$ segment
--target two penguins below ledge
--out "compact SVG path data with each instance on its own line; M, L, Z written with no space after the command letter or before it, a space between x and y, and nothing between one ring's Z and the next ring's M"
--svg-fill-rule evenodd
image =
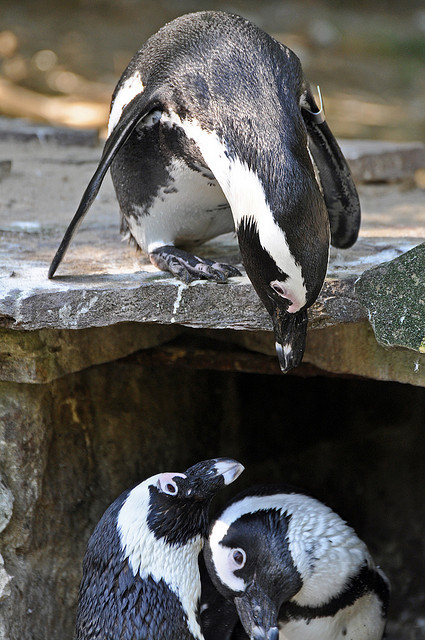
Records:
M207 11L184 15L165 25L137 52L122 75L113 94L107 139L100 161L50 266L48 277L53 277L80 223L90 207L109 168L122 215L122 228L159 269L166 271L187 283L200 277L220 283L241 274L235 267L199 257L185 250L227 232L236 231L244 269L272 320L277 355L283 373L298 365L303 358L307 327L307 310L318 297L326 275L330 245L347 249L357 240L360 222L360 204L350 169L326 121L322 104L318 106L303 74L299 59L291 50L242 17L222 12Z
M183 472L167 472L154 475L120 496L105 512L89 540L83 564L76 624L76 640L240 640L248 637L252 640L380 640L384 630L390 588L385 575L375 566L366 546L349 526L327 506L295 489L282 485L262 486L246 490L231 500L209 527L208 511L212 498L220 489L236 480L245 467L231 458L217 458L198 463ZM205 543L203 564L201 552Z
M211 525L209 537L204 549L204 559L207 570L202 571L201 625L206 640L365 640L381 640L384 634L390 591L389 582L382 570L376 566L365 544L347 524L326 505L288 485L263 485L243 491L229 502Z

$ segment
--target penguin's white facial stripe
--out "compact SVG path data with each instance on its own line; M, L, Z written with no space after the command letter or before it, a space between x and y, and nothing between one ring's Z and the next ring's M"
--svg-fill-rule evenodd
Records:
M178 494L178 487L174 479L176 477L180 477L184 478L188 477L185 474L169 472L170 473L164 473L160 475L157 486L162 492L172 496Z
M118 91L112 106L108 124L108 136L110 136L113 130L119 121L123 110L136 96L144 91L144 86L141 80L140 73L137 72L125 81Z
M214 566L217 576L222 583L234 592L244 592L247 586L242 578L234 575L234 571L241 568L241 566L236 566L234 561L233 554L234 550L220 543L226 535L230 525L219 518L214 524L209 538L209 542Z
M145 580L150 574L157 583L161 578L178 597L188 618L188 625L195 638L203 638L195 613L201 590L198 563L198 556L202 548L202 539L199 535L183 546L174 546L161 539L156 538L148 526L146 518L149 511L150 487L155 486L167 475L174 477L185 474L158 474L148 479L137 486L130 492L119 513L117 523L117 527L124 556L128 561L134 575L138 574Z
M220 550L220 542L226 534L231 524L246 514L252 514L260 510L277 509L290 516L287 539L293 562L303 581L303 586L293 599L297 603L304 606L320 606L341 592L352 575L356 574L363 562L372 562L365 544L358 538L353 530L335 513L328 507L315 499L301 494L277 494L268 496L248 496L232 504L220 515L211 532L210 543L214 564L218 563L216 570L220 579L235 591L239 583L222 580L226 575L226 557Z
M215 132L210 132L202 128L199 122L195 120L183 120L176 114L172 112L162 116L161 121L165 124L178 126L183 130L187 137L194 140L202 154L207 165L220 185L230 205L237 230L242 221L252 219L258 231L260 242L265 251L267 251L282 273L288 276L285 282L286 288L290 294L291 305L287 311L295 312L305 305L307 292L302 274L301 266L296 262L289 248L285 233L275 221L271 210L267 202L264 189L257 175L244 163L237 158L230 158L225 145Z
M270 286L277 295L290 302L290 304L287 310L290 314L296 312L301 308L300 303L293 291L288 287L287 283L279 280L275 280L270 282Z

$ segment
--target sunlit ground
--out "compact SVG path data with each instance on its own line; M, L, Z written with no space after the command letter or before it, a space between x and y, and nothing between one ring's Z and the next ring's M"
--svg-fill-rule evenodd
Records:
M0 0L0 113L9 116L24 117L43 122L78 127L94 127L104 130L107 121L110 97L120 74L133 54L149 36L167 21L189 11L214 8L240 13L253 21L293 49L301 59L306 75L313 84L320 84L324 96L327 116L333 130L340 137L397 140L423 140L425 132L425 4L421 2L324 2L236 1L232 2L192 0L161 1L113 0L66 0L61 2Z

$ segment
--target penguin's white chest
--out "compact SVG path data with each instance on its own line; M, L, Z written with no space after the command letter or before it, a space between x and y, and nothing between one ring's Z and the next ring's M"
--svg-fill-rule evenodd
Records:
M381 610L381 604L375 593L368 593L357 600L351 605L342 609L332 616L307 620L294 620L279 626L279 640L381 640L385 625Z
M234 227L231 211L221 188L217 182L207 171L190 169L184 162L174 159L167 168L170 178L167 186L161 186L147 210L136 204L133 205L134 215L128 218L129 229L140 247L148 253L163 245L192 245L199 244L219 235L232 231Z

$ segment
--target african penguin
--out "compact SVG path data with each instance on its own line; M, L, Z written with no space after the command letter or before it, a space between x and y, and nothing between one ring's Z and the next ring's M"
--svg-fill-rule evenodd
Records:
M198 611L201 585L197 560L208 530L208 507L213 496L222 487L234 481L244 469L235 459L219 458L198 463L182 473L162 473L149 478L134 488L123 493L105 512L89 540L83 564L83 577L81 582L76 624L76 640L204 640L199 623Z
M82 198L77 211L52 262L48 275L52 278L74 234L95 197L109 166L122 216L122 227L157 267L187 282L200 277L224 283L229 276L241 275L235 267L202 259L184 249L235 229L246 273L271 317L281 371L285 372L299 364L304 353L308 308L314 303L321 289L327 269L330 237L336 247L350 247L357 238L360 221L359 201L349 168L325 120L323 106L318 107L307 83L297 55L244 18L223 12L207 11L182 16L165 25L134 55L113 93L109 123L109 133L100 163Z
M201 619L206 640L232 640L248 637L255 640L381 640L384 631L389 597L389 583L382 571L376 566L365 544L345 522L327 506L312 497L285 485L265 485L246 490L235 497L217 517L211 526L209 537L204 550L205 562L212 582L223 597L221 601L206 583L203 588L202 613Z

